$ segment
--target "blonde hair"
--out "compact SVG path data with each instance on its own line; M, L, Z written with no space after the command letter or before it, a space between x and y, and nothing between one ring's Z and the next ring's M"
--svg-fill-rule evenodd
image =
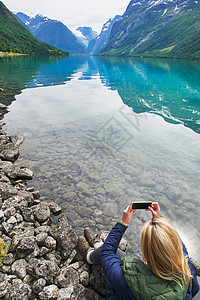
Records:
M183 249L182 242L177 232L173 227L166 219L160 217L151 220L146 224L144 226L141 233L141 248L143 259L147 265L153 272L156 276L166 280L174 281L182 287L183 283L187 284L192 276L190 269L188 265L187 260L183 253Z

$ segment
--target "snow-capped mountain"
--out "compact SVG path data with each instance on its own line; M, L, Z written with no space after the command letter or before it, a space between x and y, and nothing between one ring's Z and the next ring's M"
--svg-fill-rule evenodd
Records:
M39 14L33 17L31 17L23 13L19 12L18 13L14 13L20 23L34 35L38 39L44 42L56 47L61 50L66 51L72 54L81 53L86 53L86 49L80 43L71 31L64 24L59 21L50 19Z
M114 23L118 20L119 20L120 16L116 15L115 18L110 18L103 26L100 35L95 38L96 39L91 40L88 46L87 52L94 55L104 47L107 43L109 39L112 28Z
M27 25L31 22L32 17L25 14L21 12L13 12L13 13L20 23L23 22L23 26L24 24Z
M131 0L123 16L113 25L108 44L101 50L99 54L107 55L130 56L176 57L185 58L200 58L200 40L198 23L200 18L200 0L157 0L153 1L149 0Z
M79 27L73 32L81 43L85 47L87 48L90 41L98 36L97 32L92 30L92 28L90 27Z

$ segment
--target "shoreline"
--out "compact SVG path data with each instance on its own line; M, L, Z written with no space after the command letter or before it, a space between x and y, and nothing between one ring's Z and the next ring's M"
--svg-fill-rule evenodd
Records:
M1 52L0 50L0 56L24 56L29 54L16 53L10 52Z
M100 266L89 265L85 263L77 247L78 236L68 221L62 214L62 209L56 202L40 201L40 193L33 187L27 187L27 182L33 178L33 172L24 165L15 163L19 155L19 149L24 140L23 136L18 135L8 136L0 124L0 190L1 194L0 201L0 236L7 245L8 248L7 255L0 266L0 299L10 300L11 299L19 300L38 299L44 300L53 299L63 300L68 299L105 299L106 287L106 282ZM53 215L57 217L53 225L52 219Z

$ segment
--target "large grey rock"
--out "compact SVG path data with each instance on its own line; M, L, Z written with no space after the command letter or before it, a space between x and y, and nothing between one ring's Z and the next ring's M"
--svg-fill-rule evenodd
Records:
M37 235L40 233L44 232L49 233L50 229L50 226L44 225L46 226L40 226L35 229L36 236Z
M19 147L23 142L25 138L23 136L16 134L12 136L10 136L11 143L12 143L16 146L14 147Z
M80 279L80 283L85 286L88 286L89 282L89 277L90 277L88 272L87 271L83 271L79 276Z
M49 254L50 249L49 249L45 247L41 247L39 251L39 256L42 257L46 255L48 252Z
M61 262L61 258L62 260L60 253L58 252L52 252L54 253L50 253L46 254L45 258L49 260L54 262L59 266Z
M33 177L33 172L29 169L25 168L21 168L20 166L13 165L9 167L5 170L5 174L10 178L14 180L20 180L18 179L25 180L31 180Z
M12 224L8 224L7 222L3 222L2 225L3 233L4 231L6 235L9 235L11 233L13 226Z
M36 237L36 241L39 246L44 245L44 243L48 236L47 232L43 232L39 233Z
M19 146L23 143L24 139L25 138L19 135L14 135L10 137L6 136L3 137L3 139L1 135L0 146L0 159L13 162L18 158L19 154Z
M4 265L12 265L13 261L14 263L15 257L12 253L8 253L4 259L3 261Z
M8 290L9 285L7 281L3 281L1 282L0 283L0 299L4 299L4 297L6 294Z
M53 226L52 227L49 234L56 239L59 249L63 258L67 259L70 255L76 246L77 244L77 236L73 229L72 228L65 219L64 221L60 221L57 225Z
M34 280L34 278L29 274L28 274L24 277L23 281L24 283L30 285L31 286Z
M6 276L4 274L0 273L0 299L4 299L3 298L6 294L8 290L9 284L7 280L6 281Z
M45 202L41 202L41 203L32 207L34 216L36 220L40 223L42 223L48 220L50 216L50 210L48 204Z
M77 254L77 252L75 248L70 255L67 259L67 261L66 259L63 266L68 267L71 263Z
M20 208L20 211L22 215L24 220L28 222L32 222L34 221L34 217L32 209L28 207L23 207L25 208Z
M33 251L36 245L36 238L33 236L27 236L27 237L25 236L20 239L16 249L17 255L20 256L22 255L22 257Z
M96 265L92 265L92 271L90 275L90 284L93 288L96 291L102 295L106 296L106 285L107 287L105 276L103 273L101 266Z
M12 162L6 161L2 161L0 158L0 172L1 170L3 174L7 169L13 165Z
M33 191L32 194L34 198L35 199L39 199L40 198L40 194L39 191Z
M33 202L33 198L32 193L31 193L24 191L16 191L18 190L12 187L11 189L8 185L8 189L6 193L6 190L2 191L1 191L4 202L2 206L3 209L14 207L15 208L22 208L32 204ZM11 195L12 193L12 192L16 195ZM1 183L0 185L0 190L1 188ZM5 187L4 187L5 189L7 188Z
M17 223L21 223L23 220L23 218L21 214L17 213L16 212L15 218L17 219Z
M7 220L7 224L15 225L17 223L17 219L13 216L12 216Z
M86 300L90 299L97 300L106 299L102 297L100 297L97 293L96 294L94 290L87 288L80 284L78 285L74 288L74 291L72 295L71 296L71 300L81 299L82 300Z
M0 182L0 193L3 201L4 200L5 200L13 196L17 195L17 191L18 193L17 189L10 184L8 183Z
M32 193L25 191L20 191L22 190L18 191L18 195L21 199L22 200L26 201L29 206L33 204L33 200L34 200Z
M59 276L55 279L55 284L60 288L66 288L73 284L75 287L79 282L79 278L78 271L73 268L74 267L68 266L70 267L63 267L60 272Z
M13 207L9 207L11 208L6 208L8 209L4 210L4 214L6 218L8 218L15 215L16 211L17 210Z
M59 293L58 300L71 300L72 294L74 290L74 286L72 285L71 285L66 288L61 288L59 291Z
M55 250L56 248L56 241L53 237L49 236L45 239L44 246L51 250Z
M29 236L34 236L35 232L35 227L34 229L33 224L25 222L21 222L21 223L14 226L12 230L11 237L18 236L18 238L19 238L26 236L27 238L27 236L31 237Z
M33 258L32 257L29 261L29 264L27 268L27 272L37 279L42 278L43 278L48 282L46 283L51 284L53 283L53 279L57 276L59 272L59 268L58 267L55 263L48 260Z
M59 290L57 286L55 285L51 285L44 287L44 289L39 294L39 299L42 300L52 300L57 299L59 294Z
M46 284L46 280L44 278L40 278L34 282L32 286L32 289L35 294L38 294L42 291Z
M22 279L26 276L27 272L26 271L27 263L25 259L20 259L13 262L13 263L11 267L11 269L12 273L18 277L18 278Z
M12 241L10 249L11 252L16 252L17 249L17 252L24 251L24 254L26 254L32 251L33 251L34 248L36 244L35 237L33 236L34 234L34 228L32 227L25 227L21 226L23 227L18 227L18 231L16 228L16 231L14 235L12 237Z
M27 207L28 205L27 201L23 198L19 197L21 196L16 195L11 197L9 197L6 201L5 199L2 205L3 210L4 209L12 207L16 208L23 207Z
M31 295L32 293L31 289L29 285L25 284L19 279L15 279L11 282L13 283L9 285L8 290L5 296L5 300L12 300L10 299L17 300L27 300L31 299Z
M0 169L0 182L5 183L11 184L10 183L10 181L8 177L4 175L3 176L3 172L2 174ZM1 160L0 159L0 161L1 161Z
M57 215L61 213L62 212L62 208L56 203L55 202L52 202L48 203L50 210L52 214Z

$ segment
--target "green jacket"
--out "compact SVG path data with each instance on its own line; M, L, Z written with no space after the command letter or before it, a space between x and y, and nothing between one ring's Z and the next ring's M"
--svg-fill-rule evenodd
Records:
M188 283L184 285L182 289L178 284L173 281L164 280L155 276L155 274L140 260L135 258L130 254L128 253L122 257L122 259L124 266L125 279L132 292L136 299L141 300L181 300L185 299L188 287Z

